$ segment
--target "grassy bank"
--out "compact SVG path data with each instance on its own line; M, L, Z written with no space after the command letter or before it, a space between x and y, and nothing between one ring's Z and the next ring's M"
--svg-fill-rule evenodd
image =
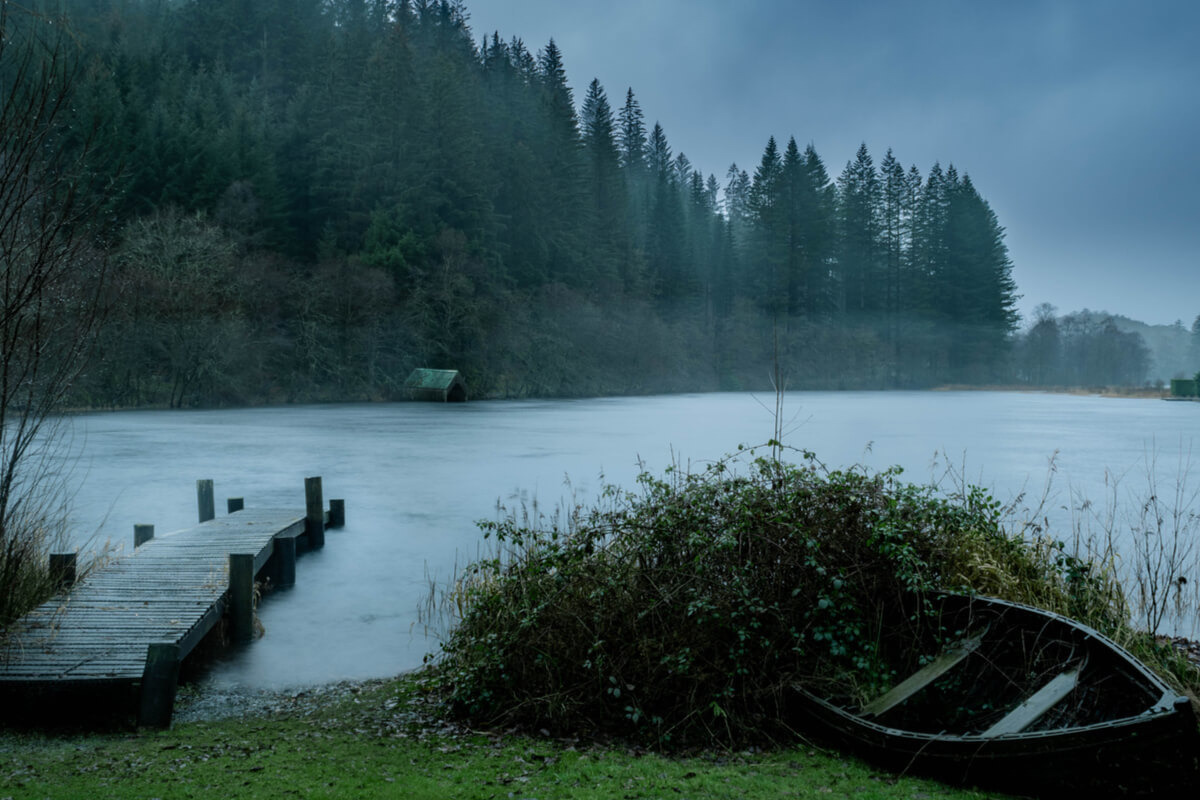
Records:
M51 735L7 732L0 736L0 798L204 798L208 797L405 798L803 798L816 797L977 799L996 795L953 789L930 781L896 776L805 744L764 752L714 751L667 757L621 746L470 730L449 725L430 714L415 676L339 694L322 703L264 715L180 724L165 732Z

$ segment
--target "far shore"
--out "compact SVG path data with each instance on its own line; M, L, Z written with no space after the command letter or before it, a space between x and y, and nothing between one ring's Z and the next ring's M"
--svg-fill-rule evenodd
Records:
M921 389L816 389L802 388L790 389L788 393L821 392L863 392L920 391L941 392L960 391L1058 394L1080 396L1097 396L1115 398L1196 400L1196 398L1171 398L1169 388L1114 386L1089 387L1081 386L1032 386L1021 384L945 384ZM65 414L77 414L138 411L203 411L241 409L284 408L299 406L349 404L370 404L400 402L412 402L404 398L359 397L291 402L270 402L221 405L202 405L177 408L154 404L123 406L68 406L61 411ZM585 399L576 396L556 397L552 396L515 398L502 396L482 396L473 402L499 401L509 399ZM717 393L720 389L696 392L679 392L662 394L696 394ZM611 394L602 397L625 397L648 396L638 394ZM741 391L755 393L773 390L767 387L762 389L746 389Z
M1147 399L1167 399L1169 395L1169 388L1114 386L1093 387L1071 386L1059 386L1037 387L1019 384L999 385L982 385L950 384L934 387L929 391L973 391L1008 392L1062 394L1080 396L1096 396L1116 398Z

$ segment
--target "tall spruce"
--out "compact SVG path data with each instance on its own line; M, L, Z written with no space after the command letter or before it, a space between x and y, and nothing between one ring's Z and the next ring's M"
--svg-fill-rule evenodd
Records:
M661 124L656 122L651 133L648 152L648 165L651 190L649 200L646 248L647 265L654 285L654 293L661 309L673 312L680 306L692 287L688 285L689 272L683 262L684 234L681 199L676 180L675 165L671 155L671 148Z
M750 262L750 290L761 308L772 318L777 319L787 311L786 288L786 274L788 251L783 161L773 135L768 141L753 178L749 193L749 208L754 230Z
M876 318L883 305L881 250L880 180L865 143L860 146L853 161L848 162L838 182L838 212L839 234L838 263L842 298L840 306L847 315L863 322Z
M546 125L540 145L541 157L548 169L548 181L544 188L551 212L544 224L548 231L550 278L579 285L585 271L581 262L586 236L582 230L586 197L586 187L578 122L561 52L552 38L538 55L538 57L538 76Z
M595 284L615 288L614 281L623 289L634 285L637 277L632 270L632 258L627 231L628 214L625 184L622 173L613 114L605 93L598 80L594 79L589 86L581 111L582 141L587 161L588 185L591 202L591 223L592 227L590 269Z

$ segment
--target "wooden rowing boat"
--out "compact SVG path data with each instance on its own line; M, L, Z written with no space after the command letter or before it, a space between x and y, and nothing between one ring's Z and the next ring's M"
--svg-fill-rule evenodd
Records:
M1042 797L1083 796L1193 796L1200 783L1200 733L1190 699L1178 695L1138 660L1099 632L1065 617L1031 607L989 598L941 595L897 614L889 631L878 653L897 679L888 690L863 703L826 686L795 684L793 718L806 730L827 735L864 756L900 770L932 775L950 781Z

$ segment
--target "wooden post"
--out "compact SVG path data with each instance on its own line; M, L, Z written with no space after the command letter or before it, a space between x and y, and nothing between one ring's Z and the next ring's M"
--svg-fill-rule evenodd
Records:
M344 526L345 520L345 508L344 499L331 499L329 502L329 527L339 528Z
M227 499L227 513L231 514L244 509L244 498L240 497L231 497Z
M171 642L149 644L141 684L138 724L145 727L166 728L170 727L177 686L181 658L178 644Z
M233 643L242 643L250 641L253 637L253 624L254 554L229 554L229 593L230 599L229 612L231 624L230 637Z
M296 565L296 538L292 536L279 537L274 540L274 554L271 558L276 561L275 578L279 587L291 587L295 585Z
M49 570L52 580L61 588L69 587L75 583L77 566L77 557L75 553L62 553L60 554L51 554L49 558Z
M323 506L322 478L318 477L305 477L306 513L306 534L308 538L309 549L315 550L323 547L324 543L325 520Z
M214 519L215 515L213 482L210 478L203 480L197 480L197 497L199 522L202 523Z
M154 538L155 526L151 524L134 524L134 545L135 549Z

